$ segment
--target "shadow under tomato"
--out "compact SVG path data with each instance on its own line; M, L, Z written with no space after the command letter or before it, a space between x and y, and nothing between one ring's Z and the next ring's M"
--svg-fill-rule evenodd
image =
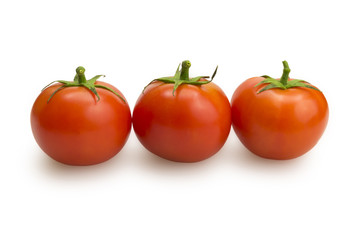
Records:
M122 165L121 152L120 152L112 158L104 162L98 164L85 166L76 166L64 164L57 161L51 158L41 151L36 158L39 160L40 167L46 175L57 178L65 179L84 178L97 176L101 176L109 174L109 172L114 171L121 171L122 167L118 165Z
M141 166L147 170L161 174L184 174L201 171L211 160L211 158L202 161L189 163L170 161L172 160L165 159L154 154L144 148L139 152L139 157L141 160Z
M299 158L298 158L286 160L277 160L265 158L258 156L250 151L244 148L243 148L241 152L242 157L243 155L242 163L246 165L250 165L258 166L256 165L269 166L286 166L295 165L299 163L300 156Z
M247 149L246 149L238 139L234 137L232 137L231 141L228 141L227 151L228 153L228 157L231 159L230 162L234 167L239 167L243 169L249 169L262 172L264 171L271 172L275 172L279 173L283 171L287 172L292 169L301 167L304 163L305 157L303 156L296 158L288 160L277 160L269 159L258 156Z

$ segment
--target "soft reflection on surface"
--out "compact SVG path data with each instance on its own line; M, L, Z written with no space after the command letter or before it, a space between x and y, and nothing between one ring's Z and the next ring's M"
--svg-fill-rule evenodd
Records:
M99 164L87 166L74 166L63 164L52 159L42 152L39 152L37 157L39 170L43 176L52 179L62 180L64 181L68 180L70 181L83 179L84 180L93 180L103 178L109 175L116 173L120 173L124 168L124 159L122 159L122 152L118 153L115 157L105 162Z
M220 151L210 158L199 162L191 163L183 163L170 161L157 156L148 151L139 143L134 135L132 135L128 144L113 158L100 164L88 166L71 166L60 163L50 158L40 150L34 153L34 158L38 160L36 166L40 179L50 180L70 182L94 182L98 181L106 183L109 178L115 178L118 182L135 181L146 179L152 180L171 179L178 181L183 179L195 182L201 178L209 180L208 176L213 177L227 178L229 176L241 179L247 176L251 176L259 180L269 178L278 178L283 179L292 175L301 174L306 166L309 159L305 156L295 159L282 161L266 159L257 156L247 150L241 143L233 132L231 132L228 141Z

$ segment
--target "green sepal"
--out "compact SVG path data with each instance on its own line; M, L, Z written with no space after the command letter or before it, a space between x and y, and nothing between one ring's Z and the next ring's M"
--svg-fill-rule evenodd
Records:
M82 86L83 86L90 90L90 91L94 93L97 98L97 101L101 100L100 99L100 97L97 92L94 84L89 83L91 82L87 82L79 85Z
M215 69L213 74L210 80L210 83L214 78L217 73L218 67L218 65Z
M156 78L155 80L153 80L146 85L143 89L142 94L144 94L145 89L154 82L158 81L157 80Z
M165 77L156 79L153 80L144 87L142 93L144 93L145 89L154 82L159 81L166 83L174 83L175 81L174 82L173 77Z
M267 75L263 75L260 77L267 78L271 78L271 77Z
M214 78L217 72L218 66L216 68L210 80L204 81L198 81L203 78L205 79L210 77L208 76L198 76L193 78L189 78L185 77L182 80L181 76L188 76L188 72L190 66L184 67L183 68L184 64L179 64L174 76L170 77L163 77L152 80L150 83L145 86L142 92L143 93L148 86L154 82L159 81L165 83L174 84L174 86L172 94L175 96L175 92L180 85L184 84L197 85L201 85L210 83ZM184 61L181 63L187 62L189 63L189 61ZM181 68L180 70L180 66L182 66Z
M174 77L163 77L161 78L155 79L151 82L156 81L160 81L166 83L174 83L175 81Z
M284 89L280 87L276 84L272 83L268 85L263 88L256 93L258 94L264 91L275 88L279 88Z
M310 85L306 85L308 84L305 85L301 87L305 87L308 88L319 91L320 92L322 91L317 88Z
M56 89L51 95L47 101L47 104L55 94L56 93L60 90L66 87L72 87L77 86L80 84L78 83L69 81L61 80L56 80L58 81L54 81L49 84L42 89L41 91L43 91L48 87L54 83L59 82L57 83L62 83L63 85Z
M126 103L125 99L119 94L117 92L110 88L106 86L102 85L97 85L96 83L95 87L100 88L106 89L107 90L113 93L117 96L123 101Z
M105 77L105 75L96 75L96 76L86 81L91 84L95 84L96 81L101 77Z
M47 101L48 103L56 93L64 88L71 87L84 87L90 90L97 97L97 101L99 101L100 97L96 90L96 88L102 88L108 90L113 93L126 103L125 99L120 95L112 89L103 85L95 84L96 80L100 78L101 77L105 77L105 75L97 75L89 80L86 80L84 73L85 69L81 67L77 68L77 73L75 76L73 81L69 81L61 80L54 81L44 87L42 90L43 91L47 88L54 83L59 82L57 83L62 83L63 85L56 89L51 95ZM81 68L82 71L79 74L78 70Z
M56 93L67 86L63 85L61 86L54 91L47 101L48 104L49 102Z
M288 86L291 87L304 87L319 91L321 91L317 88L312 86L306 81L305 80L293 79L292 81L288 81Z
M198 77L191 78L190 77L189 82L193 82L191 83L196 82L197 82L202 78L209 78L209 76L196 76Z
M177 69L173 78L175 80L179 80L181 75L180 66L182 64L179 64Z
M176 80L174 84L174 86L173 90L172 95L175 96L175 92L178 87L186 81L182 80Z
M256 87L263 84L270 83L270 84L274 81L279 81L275 79L269 77L269 78L266 79L262 81L255 85L255 87Z
M61 83L65 85L72 83L71 81L59 80L55 80L57 81L54 81L45 86L41 91L43 91L51 85L58 82L59 83Z
M257 93L258 94L264 91L275 88L279 88L284 90L295 87L302 87L309 88L314 90L321 91L320 90L310 85L309 84L309 83L304 80L297 79L293 79L289 82L289 77L290 69L287 62L283 60L283 67L284 65L283 74L280 80L275 79L267 75L260 76L264 78L266 78L265 79L254 86L255 87L259 86L263 84L268 84L268 85L259 90Z

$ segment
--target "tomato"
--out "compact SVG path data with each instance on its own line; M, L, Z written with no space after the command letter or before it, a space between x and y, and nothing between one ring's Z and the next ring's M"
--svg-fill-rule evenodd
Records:
M139 97L133 111L133 127L137 137L144 147L154 154L166 159L179 162L197 162L208 158L220 150L226 141L231 127L231 110L229 101L223 91L215 84L211 82L216 72L215 71L210 81L206 80L207 76L202 76L194 78L188 78L188 70L191 65L189 61L183 61L181 71L177 70L174 77L156 79L150 83Z
M103 162L115 156L122 148L126 142L131 129L131 114L130 109L122 93L112 85L99 81L95 81L102 75L99 75L90 80L86 80L84 74L84 69L80 66L73 82L61 81L44 89L34 102L31 112L31 125L34 137L41 149L52 158L62 163L72 165L90 165Z
M250 78L241 84L235 91L231 99L232 113L232 124L236 134L245 147L255 154L265 158L282 160L295 158L304 154L314 147L322 135L327 125L329 113L328 106L326 99L322 92L315 87L302 80L290 79L288 77L290 70L286 61L284 61L284 73L280 80L271 78L267 76Z

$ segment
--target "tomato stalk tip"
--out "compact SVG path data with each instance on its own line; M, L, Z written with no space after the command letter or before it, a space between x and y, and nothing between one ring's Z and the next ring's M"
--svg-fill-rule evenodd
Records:
M85 74L85 68L81 66L80 66L76 69L76 73L78 78L77 78L79 83L84 83L82 84L86 83L86 80L87 82L84 72Z
M287 61L284 61L282 62L284 67L282 76L281 77L280 82L285 86L286 86L289 78L289 74L291 70L290 69L288 64Z
M189 80L189 69L191 66L191 62L188 60L186 60L182 62L182 65L180 73L180 80Z

